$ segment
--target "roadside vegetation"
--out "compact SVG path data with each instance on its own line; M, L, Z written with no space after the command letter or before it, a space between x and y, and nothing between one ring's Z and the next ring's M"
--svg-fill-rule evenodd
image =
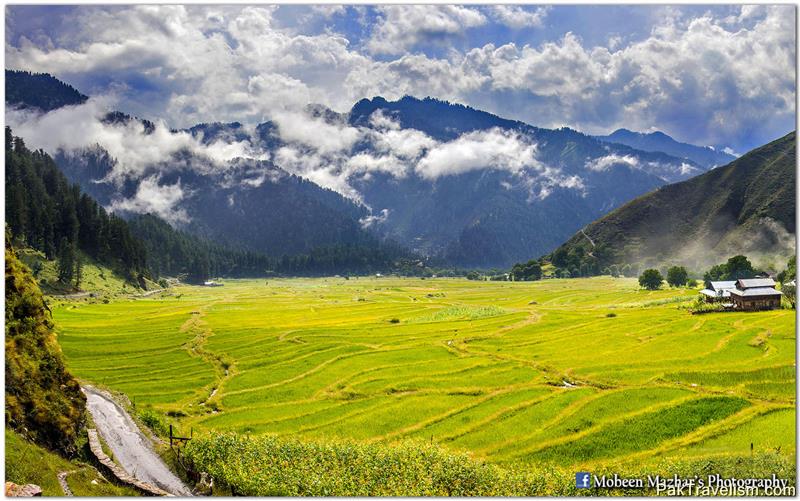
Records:
M232 433L216 433L194 439L185 447L184 454L192 468L209 473L220 487L236 495L255 496L573 496L589 494L598 495L654 495L654 489L576 489L575 470L550 464L500 466L476 460L467 454L451 452L438 446L422 442L406 442L392 446L369 443L304 441L266 436L252 438ZM793 462L787 458L772 452L752 456L725 457L703 460L662 459L657 463L646 467L634 464L594 469L593 474L646 479L647 475L680 476L686 478L717 473L729 477L768 477L774 474L795 486L796 482Z
M94 497L111 496L138 496L139 493L127 487L111 483L90 464L77 459L69 460L60 455L33 443L11 429L5 428L5 462L6 480L19 484L32 483L41 486L44 496L65 496L64 492L58 482L58 475L64 473L67 486L75 496L90 496Z

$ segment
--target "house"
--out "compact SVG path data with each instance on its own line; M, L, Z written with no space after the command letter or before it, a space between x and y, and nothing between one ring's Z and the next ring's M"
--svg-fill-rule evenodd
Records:
M712 281L710 284L710 288L699 291L705 298L706 302L712 303L713 302L730 301L730 291L736 288L736 281Z
M730 291L730 297L734 305L734 309L745 310L758 310L771 309L780 307L782 294L781 292L775 289L776 282L770 278L754 278L752 279L740 279L736 281L736 287Z

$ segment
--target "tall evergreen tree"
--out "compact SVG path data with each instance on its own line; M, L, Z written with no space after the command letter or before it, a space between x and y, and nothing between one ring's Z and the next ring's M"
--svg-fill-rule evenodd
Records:
M76 255L74 245L68 241L66 237L63 237L59 246L58 265L58 277L61 282L65 284L70 284L74 276L75 270Z

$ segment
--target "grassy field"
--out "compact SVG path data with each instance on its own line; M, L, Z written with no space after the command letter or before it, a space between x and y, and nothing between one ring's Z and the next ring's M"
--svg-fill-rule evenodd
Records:
M80 378L125 393L152 421L154 413L184 429L284 435L312 440L347 439L380 444L419 440L499 464L555 464L570 468L649 464L671 458L698 458L740 455L777 450L786 455L795 453L795 311L691 315L681 307L696 297L696 291L681 289L642 291L633 280L606 277L526 283L478 282L450 279L344 278L231 281L218 288L181 286L162 296L112 301L108 304L68 303L55 307L54 314L69 369Z

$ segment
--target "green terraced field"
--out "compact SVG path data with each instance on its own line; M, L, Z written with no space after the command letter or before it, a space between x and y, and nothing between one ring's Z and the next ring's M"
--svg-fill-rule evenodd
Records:
M691 315L683 308L696 294L695 290L640 291L635 280L603 278L540 281L531 283L477 282L450 279L332 278L228 282L221 288L179 287L170 295L102 304L68 303L55 308L54 314L70 369L80 378L127 394L140 409L148 408L164 415L181 429L267 433L316 439L339 438L388 444L409 439L430 441L498 463L552 463L571 467L616 464L642 464L671 457L691 458L749 454L751 449L795 454L795 311Z

